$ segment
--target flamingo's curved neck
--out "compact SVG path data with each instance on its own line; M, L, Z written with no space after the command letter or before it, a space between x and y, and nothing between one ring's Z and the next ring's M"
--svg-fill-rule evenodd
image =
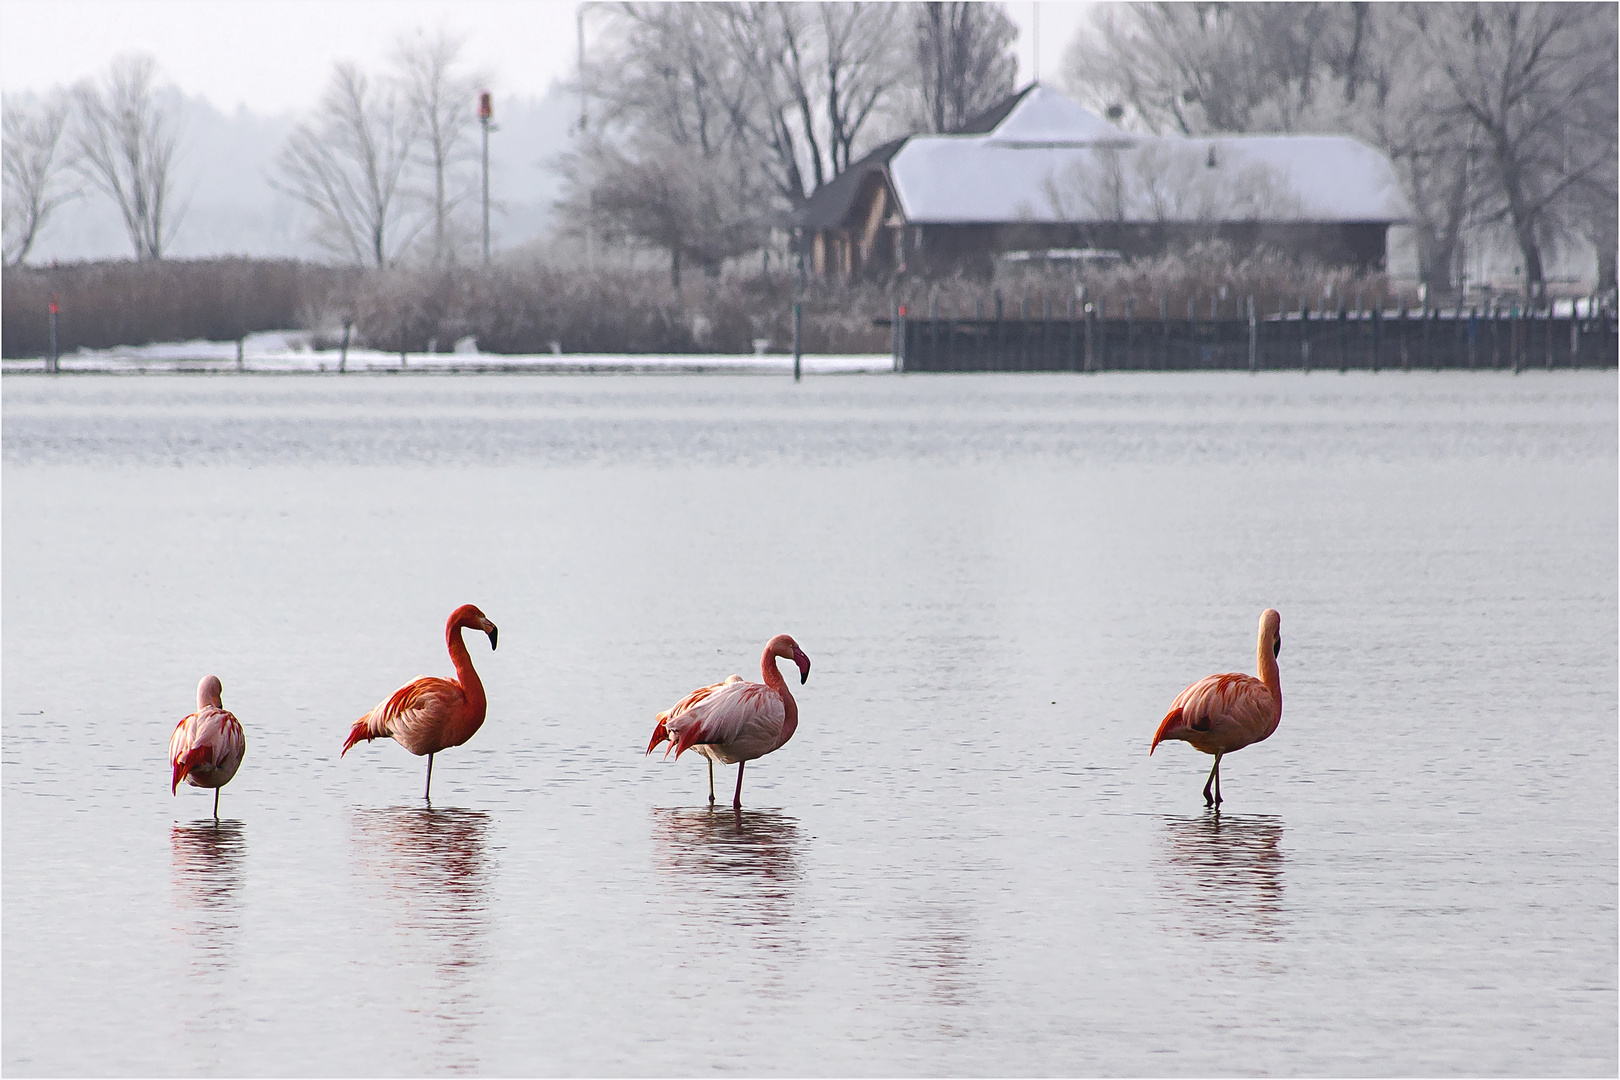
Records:
M473 665L461 631L466 624L452 621L446 627L447 648L468 703L481 720L487 707L485 692L480 679Z
M778 745L785 744L795 731L797 724L797 706L787 684L778 668L774 654L767 648L761 657L761 670L764 684L780 696L784 706L784 722L780 741Z
M1280 672L1278 664L1267 636L1262 635L1257 646L1257 664L1258 676L1270 692L1276 707L1276 715L1279 721L1282 709L1282 693L1280 685Z

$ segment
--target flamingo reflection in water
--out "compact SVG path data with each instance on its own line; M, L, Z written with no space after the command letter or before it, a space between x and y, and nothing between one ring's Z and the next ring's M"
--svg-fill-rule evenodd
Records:
M445 1058L423 1063L424 1072L441 1073L479 1069L476 1027L481 1010L477 976L486 957L491 859L488 851L491 817L486 812L456 808L411 807L355 810L352 817L356 862L372 901L366 905L369 918L383 928L385 938L396 937L405 950L391 961L403 965L427 959L437 969L442 995L436 1002L416 1002L424 1017L434 1017L445 1026L437 1043Z
M713 913L724 910L727 927L758 926L773 930L794 928L792 905L802 873L800 865L803 842L796 818L774 811L707 808L703 809L654 809L652 821L657 865L680 882L679 896L698 902L690 913L694 924L715 927Z
M239 927L239 894L243 882L247 835L241 821L227 821L173 825L171 832L171 886L176 908L183 915L182 929L199 949L198 967L212 969L229 953L237 939Z
M1203 937L1226 937L1243 934L1267 938L1274 937L1285 921L1283 902L1284 855L1281 844L1284 830L1283 819L1268 815L1238 816L1209 812L1197 818L1166 818L1163 835L1166 866L1165 878L1178 924Z

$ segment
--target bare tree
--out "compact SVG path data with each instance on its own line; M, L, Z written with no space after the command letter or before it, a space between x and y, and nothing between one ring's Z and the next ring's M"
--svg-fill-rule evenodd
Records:
M68 100L61 95L41 102L30 101L20 104L9 98L3 106L3 193L0 197L0 215L3 219L4 265L18 266L26 257L53 210L81 194L80 190L64 182L66 170L61 148L68 115Z
M87 80L73 90L78 115L72 139L75 165L85 179L115 200L138 259L159 259L178 222L178 216L167 220L172 182L171 172L178 143L178 119L158 101L155 59L146 55L127 55L114 60L101 86Z
M281 150L275 184L316 213L315 241L335 254L356 263L383 267L395 262L423 225L407 220L401 187L417 134L409 109L390 88L374 89L368 77L352 64L339 63L314 118L299 124Z
M1016 57L1011 50L1018 31L999 4L951 0L914 5L915 83L922 106L916 120L930 132L956 131L964 122L1011 94L1016 76Z
M1489 218L1509 225L1521 254L1527 290L1535 296L1544 290L1543 248L1562 235L1581 230L1583 208L1590 212L1593 195L1611 206L1620 196L1613 184L1617 152L1615 85L1620 74L1616 54L1616 8L1608 4L1564 3L1540 4L1494 3L1414 6L1410 18L1426 44L1425 58L1444 74L1451 94L1437 103L1437 112L1478 130L1481 177L1497 205Z
M415 129L420 133L420 149L431 187L425 196L432 212L432 256L438 263L453 258L459 237L454 216L458 208L474 194L474 178L461 167L473 161L471 133L474 122L473 102L481 82L478 76L459 69L464 40L440 30L434 36L416 41L402 41L395 56L405 99Z

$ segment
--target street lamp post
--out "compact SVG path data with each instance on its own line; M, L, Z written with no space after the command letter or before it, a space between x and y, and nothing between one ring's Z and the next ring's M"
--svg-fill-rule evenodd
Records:
M482 130L482 250L484 263L487 267L490 261L489 192L489 135L491 130L492 108L492 99L490 91L482 91L479 97L478 115Z

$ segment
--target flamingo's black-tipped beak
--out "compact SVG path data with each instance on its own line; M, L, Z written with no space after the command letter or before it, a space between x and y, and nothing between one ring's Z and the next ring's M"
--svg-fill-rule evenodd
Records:
M801 676L801 685L805 683L807 680L811 664L809 658L800 650L795 649L794 658L795 662L799 669Z
M1274 658L1280 655L1280 634L1274 641Z
M498 629L492 622L487 627L487 632L491 645L492 651L495 651L497 647Z

